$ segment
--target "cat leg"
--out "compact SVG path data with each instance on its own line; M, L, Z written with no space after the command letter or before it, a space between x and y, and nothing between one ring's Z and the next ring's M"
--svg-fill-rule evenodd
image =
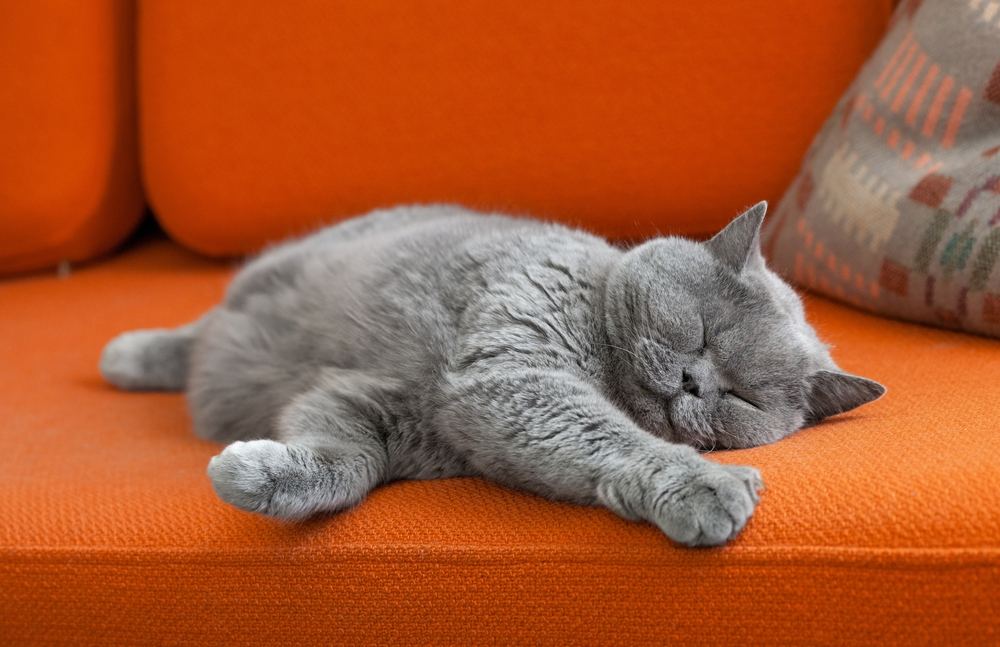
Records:
M566 372L537 369L470 370L451 375L437 423L471 465L484 477L553 498L606 507L625 518L650 520L674 541L688 545L719 545L731 539L743 528L757 505L762 484L759 473L754 468L716 464L705 459L689 446L671 444L642 430L591 385Z
M208 473L216 492L221 499L241 509L286 519L301 519L316 513L341 510L357 504L376 486L386 479L388 459L383 437L384 413L365 380L327 379L294 400L278 419L277 440L238 441L229 445L209 462Z
M116 337L105 346L101 355L99 367L104 378L118 388L126 390L156 390L177 391L184 390L188 373L190 351L199 329L206 317L197 322L172 329L150 329L127 332Z

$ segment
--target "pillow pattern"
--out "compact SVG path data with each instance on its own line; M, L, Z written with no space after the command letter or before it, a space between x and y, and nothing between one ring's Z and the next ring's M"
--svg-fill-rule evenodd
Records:
M764 248L774 267L802 286L879 313L1000 337L1000 46L1000 1L988 0L909 0L898 7L887 35L815 139L801 169L764 231Z

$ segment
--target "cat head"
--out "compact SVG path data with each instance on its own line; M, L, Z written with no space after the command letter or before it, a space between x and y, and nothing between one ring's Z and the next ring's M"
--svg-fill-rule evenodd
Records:
M612 389L621 404L642 427L667 439L705 449L750 447L775 441L800 428L881 397L886 389L876 382L840 371L806 319L802 305L794 290L767 268L759 248L759 231L767 206L763 201L733 220L718 235L703 243L674 237L654 239L627 252L609 275L605 304L605 321L615 366Z

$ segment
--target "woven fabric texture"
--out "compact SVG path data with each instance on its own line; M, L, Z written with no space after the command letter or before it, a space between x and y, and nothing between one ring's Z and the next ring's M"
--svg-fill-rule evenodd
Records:
M181 395L119 393L102 383L95 366L103 342L124 329L181 324L217 301L232 268L206 261L165 242L153 241L67 277L29 277L0 283L0 586L0 643L91 644L580 644L995 644L1000 638L1000 439L996 431L1000 384L1000 344L992 340L882 319L818 298L809 298L809 311L845 368L877 379L890 386L883 400L767 447L714 454L716 460L757 465L768 483L758 512L734 544L714 551L676 548L651 526L623 521L606 511L558 504L473 479L389 484L349 513L292 526L236 511L217 501L203 470L220 447L194 439Z
M670 2L659 0L555 0L510 3L493 0L321 2L302 0L277 2L144 0L139 20L143 176L153 210L173 238L203 253L221 255L248 252L293 233L382 206L416 202L459 202L471 207L544 215L618 238L637 238L661 232L713 234L744 207L761 199L777 200L795 175L804 151L829 111L878 42L889 19L892 0L801 0Z
M765 231L765 245L773 264L798 283L863 308L908 319L1000 337L1000 153L1000 4L983 0L910 0L899 3L891 30L820 132L799 174Z
M0 275L43 268L64 261L92 259L117 245L138 224L142 211L135 116L134 51L135 8L133 0L0 0Z

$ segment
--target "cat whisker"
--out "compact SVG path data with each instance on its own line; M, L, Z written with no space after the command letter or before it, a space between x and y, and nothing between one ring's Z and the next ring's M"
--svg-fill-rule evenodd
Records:
M635 353L635 352L622 347L610 344L605 343L601 343L602 346L622 351L634 357L637 361L642 362L642 358Z

